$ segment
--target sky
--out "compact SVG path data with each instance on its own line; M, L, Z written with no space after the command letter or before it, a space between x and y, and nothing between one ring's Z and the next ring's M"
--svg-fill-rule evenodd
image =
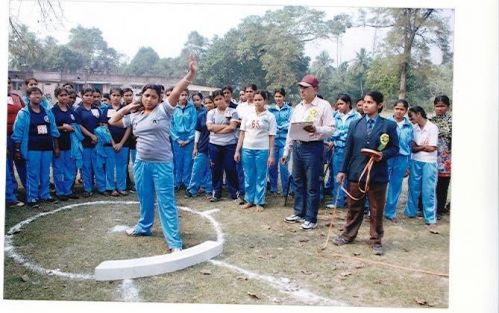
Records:
M175 57L179 55L191 31L196 31L206 38L212 39L214 35L222 36L230 29L238 26L245 17L252 15L262 16L268 10L277 10L283 7L278 1L274 3L259 1L233 1L225 4L223 0L206 1L198 0L185 1L165 0L106 0L102 1L92 0L61 0L61 9L57 8L57 12L62 12L64 17L48 25L43 23L36 3L32 0L12 0L10 4L10 15L28 26L30 30L43 38L50 35L56 38L60 44L68 42L69 30L79 24L87 28L96 27L102 31L103 37L109 46L124 54L126 59L131 60L141 46L151 47L162 57ZM334 60L339 62L352 60L357 52L363 47L372 52L375 29L367 27L350 28L342 39L340 54L336 53L336 43L331 39L311 42L307 44L305 52L312 60L323 50L327 51ZM342 13L350 14L355 18L358 8L344 7L329 5L312 6L308 7L326 12L326 18L331 19L336 15ZM440 63L440 53L435 48L432 52L433 63ZM378 31L377 37L378 42L383 31ZM453 19L448 22L453 24Z

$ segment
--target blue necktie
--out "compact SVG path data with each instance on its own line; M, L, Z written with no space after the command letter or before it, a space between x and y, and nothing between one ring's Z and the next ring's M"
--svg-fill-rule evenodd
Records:
M368 119L367 124L367 134L370 135L372 131L374 124L374 120L372 119Z

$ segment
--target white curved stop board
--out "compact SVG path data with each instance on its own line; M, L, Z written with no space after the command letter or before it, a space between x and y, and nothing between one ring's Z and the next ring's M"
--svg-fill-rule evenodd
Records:
M179 252L162 255L132 259L120 260L108 260L101 263L95 268L95 280L100 281L119 280L151 276L172 272L186 268L190 266L204 262L217 256L223 252L223 242L205 241L205 242Z

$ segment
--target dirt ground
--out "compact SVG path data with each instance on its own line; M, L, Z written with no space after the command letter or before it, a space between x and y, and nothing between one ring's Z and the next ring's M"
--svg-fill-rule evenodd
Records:
M25 259L14 261L6 251L4 265L4 299L119 301L172 303L298 305L380 307L448 307L449 278L442 275L448 274L449 254L449 216L445 216L438 222L437 233L430 232L420 218L400 219L398 223L385 222L384 256L374 256L367 244L369 225L365 219L355 244L337 247L330 242L325 250L321 250L327 236L333 210L322 207L319 213L319 227L312 231L302 231L298 224L283 223L283 218L292 213L291 202L285 208L282 197L267 197L268 204L264 212L258 213L252 209L242 210L231 199L211 204L204 196L186 200L182 190L177 196L177 205L201 212L216 209L211 215L219 223L224 235L224 253L214 259L177 272L139 279L107 282L58 276L56 271L91 277L96 266L104 260L134 258L168 253L157 219L152 237L132 238L115 229L136 223L138 208L136 203L88 204L41 217L26 225L18 232L8 237L18 255ZM185 249L208 240L216 240L217 236L212 224L198 214L180 210L182 234ZM6 209L5 232L21 221L46 211L50 212L69 204L96 201L136 201L135 194L120 198L97 196L92 198L46 205L36 211L27 207ZM345 221L346 210L339 208L334 222L333 235L338 234ZM34 264L52 272L42 273L29 267ZM399 218L406 199L404 195L399 207Z

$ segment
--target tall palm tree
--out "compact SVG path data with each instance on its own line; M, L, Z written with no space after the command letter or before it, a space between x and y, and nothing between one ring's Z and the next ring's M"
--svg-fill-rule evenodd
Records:
M361 48L359 52L356 52L356 56L354 60L353 61L352 68L352 72L359 80L360 86L360 90L362 95L364 94L363 89L363 83L365 80L365 76L368 70L369 66L369 64L372 60L369 54L366 50L365 48Z
M326 51L322 51L315 59L311 67L311 71L315 74L319 81L323 81L324 82L328 80L331 76L335 67L333 65L334 61L329 55Z

